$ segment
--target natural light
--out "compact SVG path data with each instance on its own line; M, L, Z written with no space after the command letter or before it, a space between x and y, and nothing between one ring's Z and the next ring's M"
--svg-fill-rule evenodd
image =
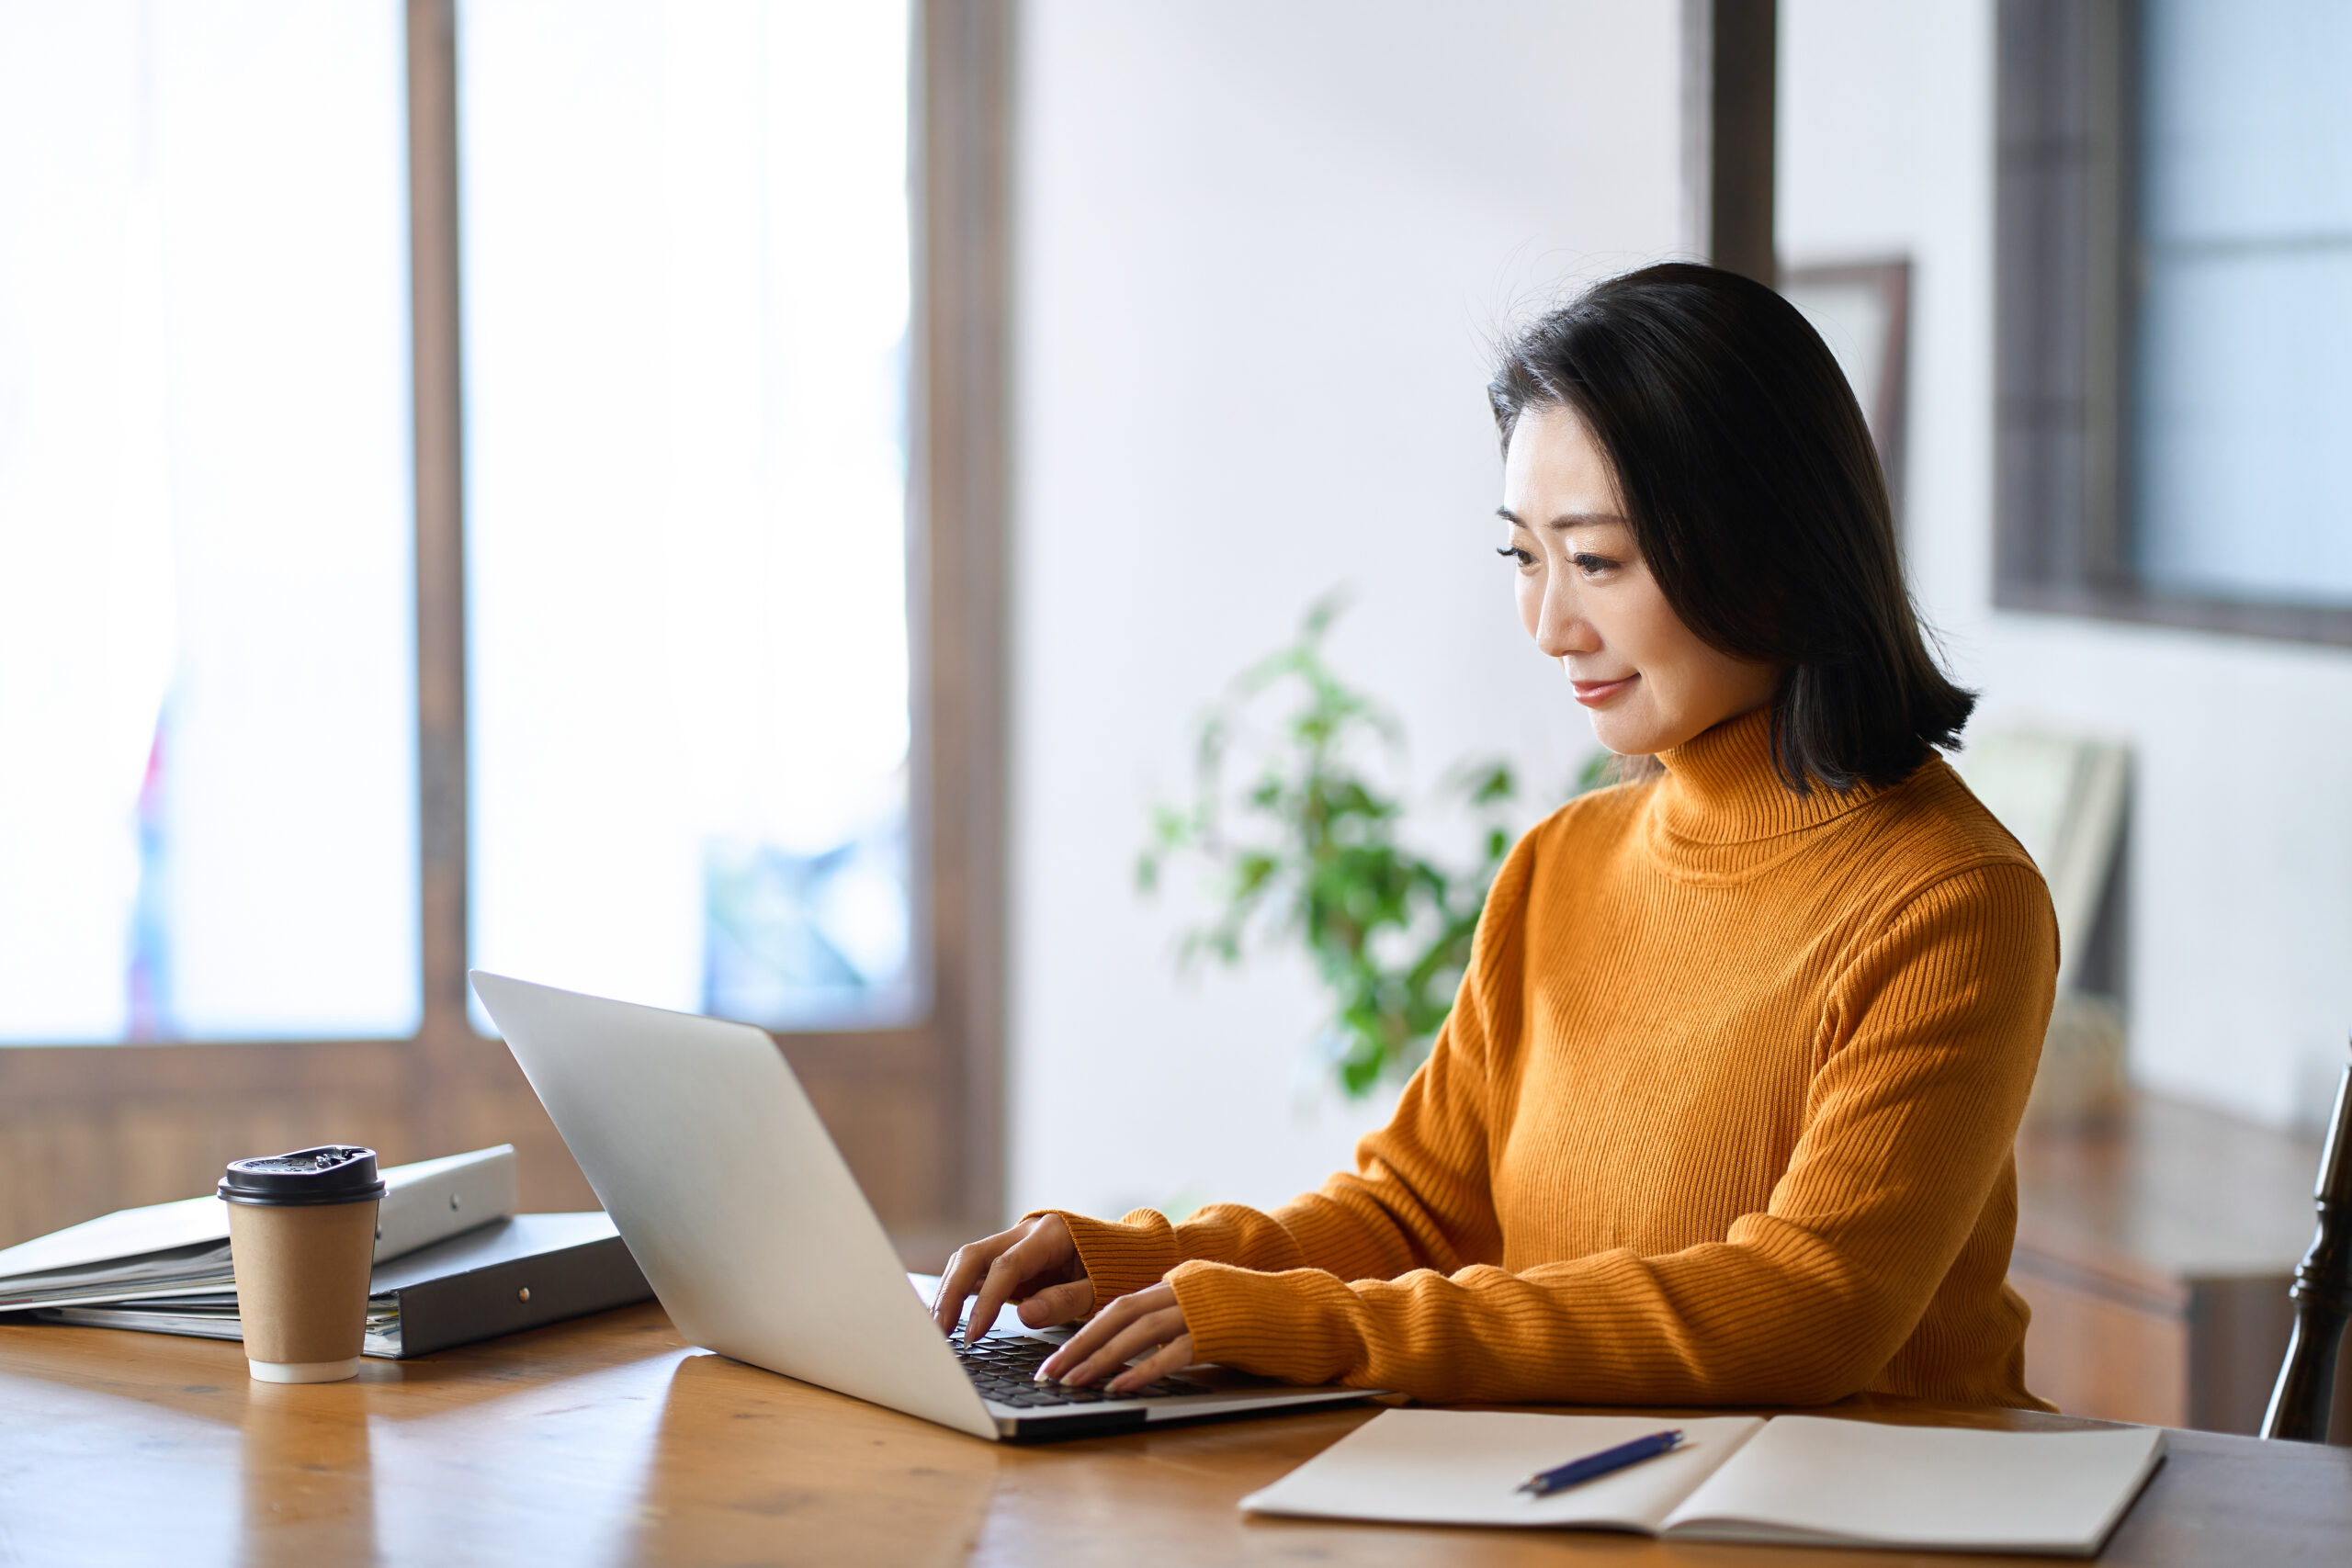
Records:
M419 1008L404 80L399 6L295 0L164 6L80 1L0 8L0 1042L409 1034Z
M460 135L466 351L473 957L481 966L635 999L771 1022L872 1021L904 1011L910 994L904 385L909 310L906 12L897 5L472 0L460 7Z

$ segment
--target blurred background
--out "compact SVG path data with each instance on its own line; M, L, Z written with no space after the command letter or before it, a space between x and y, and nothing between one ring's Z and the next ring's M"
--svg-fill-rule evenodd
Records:
M1400 845L1466 866L1476 829L1443 787L1465 758L1508 764L1513 831L1567 798L1595 748L1556 671L1527 646L1492 548L1498 459L1482 391L1498 336L1594 278L1665 257L1708 259L1778 284L1816 321L1855 382L1892 479L1911 584L1959 679L1984 694L1962 768L2051 874L2069 950L2064 1002L2020 1154L2027 1195L2015 1278L2038 1312L2028 1379L2073 1411L2251 1430L2285 1335L2284 1279L2310 1232L2309 1186L2352 1009L2352 505L2340 483L2352 362L2352 15L2321 0L0 0L0 1246L117 1207L203 1191L224 1158L344 1138L404 1160L514 1141L532 1209L594 1201L462 985L469 964L774 1029L913 1262L1028 1208L1273 1202L1340 1167L1396 1092L1340 1085L1324 1038L1333 1004L1305 952L1272 930L1236 967L1176 962L1223 895L1197 864L1136 888L1152 809L1193 789L1196 721L1335 592L1328 661L1396 722L1356 762L1397 803Z

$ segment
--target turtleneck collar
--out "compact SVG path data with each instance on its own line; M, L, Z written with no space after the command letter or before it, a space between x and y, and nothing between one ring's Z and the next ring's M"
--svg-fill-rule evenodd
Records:
M1657 757L1666 773L1657 783L1649 815L1652 846L1662 857L1692 871L1729 875L1780 857L1764 840L1782 839L1838 819L1885 793L1864 784L1842 795L1816 786L1804 796L1790 791L1774 768L1771 754L1772 711L1769 705L1722 723Z

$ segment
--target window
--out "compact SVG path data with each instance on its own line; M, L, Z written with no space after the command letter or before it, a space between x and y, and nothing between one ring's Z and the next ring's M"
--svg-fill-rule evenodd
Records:
M420 1020L411 548L405 120L400 17L387 6L254 0L239 6L74 5L0 9L0 1043L406 1036Z
M462 266L473 960L480 965L670 1007L782 1025L902 1021L911 1010L905 533L906 348L909 323L906 14L892 4L660 5L627 0L466 0L458 13Z
M394 1160L513 1140L530 1207L593 1201L510 1058L474 1032L463 975L469 961L773 1025L882 1215L902 1233L960 1230L996 1213L1007 10L1003 0L842 7L813 0L124 0L1 12L0 355L0 1246L113 1206L200 1191L225 1157L331 1137L369 1143Z
M2136 566L2151 586L2177 593L2352 607L2352 495L2341 482L2352 447L2352 123L2340 93L2352 66L2352 11L2330 0L2148 0L2142 17L2138 229L2142 260L2133 440Z
M2005 0L2001 9L1998 287L1999 604L2324 641L2352 642L2352 507L2336 482L2352 394L2341 369L2352 343L2352 130L2333 89L2352 63L2352 17L2320 0Z

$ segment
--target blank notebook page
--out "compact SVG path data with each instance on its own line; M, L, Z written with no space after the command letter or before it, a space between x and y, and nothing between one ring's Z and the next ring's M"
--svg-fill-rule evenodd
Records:
M1388 1409L1275 1483L1241 1500L1243 1509L1260 1512L1401 1522L1531 1527L1582 1526L1654 1531L1686 1495L1766 1425L1752 1417L1668 1419L1653 1416L1592 1416L1420 1409ZM1689 1440L1685 1448L1541 1499L1514 1489L1530 1475L1672 1427L1683 1429Z
M1720 1536L1748 1540L1826 1538L1967 1550L2029 1549L2093 1551L2129 1506L2160 1455L2162 1433L2151 1428L2051 1433L2018 1433L1894 1426L1805 1416L1780 1416L1741 1449L1736 1463L1713 1475L1669 1517L1667 1529L1679 1537Z

